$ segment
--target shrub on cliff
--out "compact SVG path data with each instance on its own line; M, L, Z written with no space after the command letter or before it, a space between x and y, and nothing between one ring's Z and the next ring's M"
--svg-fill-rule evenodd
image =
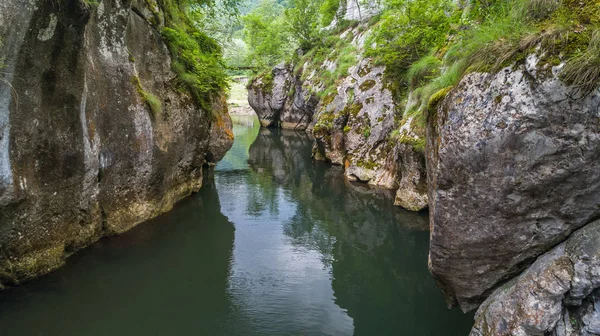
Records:
M449 0L390 0L373 35L372 40L375 46L367 51L367 55L375 57L377 61L385 65L388 78L392 78L399 90L407 87L407 73L412 64L430 53L431 49L441 47L446 40L451 27L452 18L449 14L454 12L453 2Z
M285 14L287 28L290 32L298 47L304 50L307 50L319 43L322 37L322 33L320 29L320 16L319 11L322 0L291 0L290 2L293 7L286 9Z

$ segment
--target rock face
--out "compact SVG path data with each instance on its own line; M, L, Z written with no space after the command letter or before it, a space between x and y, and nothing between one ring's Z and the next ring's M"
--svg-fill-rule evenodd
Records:
M530 56L524 64L507 68L496 74L470 73L453 89L434 115L429 116L427 163L429 190L431 238L430 253L430 269L451 303L458 303L465 311L477 307L495 288L519 273L543 253L562 241L572 233L600 216L600 95L596 93L585 98L579 97L556 78L558 67L538 66L536 56Z
M171 208L174 203L200 188L202 179L202 164L220 159L233 142L224 100L212 102L214 118L196 106L191 97L175 86L175 75L171 70L170 55L159 33L149 22L150 14L158 9L147 9L147 1L103 0L96 6L80 0L44 1L3 0L0 4L0 38L3 42L0 55L6 64L5 75L0 85L0 258L0 287L19 283L50 271L62 265L66 257L103 236L120 233ZM160 98L162 109L151 109L141 94L142 89Z
M305 89L302 82L298 76L293 77L293 66L283 63L273 68L273 70L255 78L248 86L248 101L258 116L263 127L280 127L286 129L296 129L305 130L311 121L314 110L319 99Z
M417 211L424 209L428 206L426 166L424 154L417 151L410 145L401 143L395 145L392 157L396 159L396 179L398 182L398 189L396 193L394 204L402 207L408 210Z
M572 235L567 240L539 258L522 274L496 291L482 304L477 313L475 325L471 333L472 336L494 335L547 335L557 336L580 335L600 335L600 276L600 221L595 221Z
M371 59L365 58L349 69L349 74L339 85L336 92L324 98L320 103L311 127L315 138L314 154L315 158L345 166L345 175L349 180L362 182L391 189L398 189L395 204L416 212L427 207L427 191L424 154L413 146L409 139L420 139L411 126L412 119L408 119L399 130L399 136L392 136L398 122L397 116L403 114L397 108L390 91L386 88L382 78L385 71L384 67L373 66Z
M363 56L364 44L369 32L368 25L359 23L353 27L342 32L339 37L344 44L350 45L355 57L347 71L339 71L338 67L344 66L338 59L337 50L333 49L330 54L322 64L315 64L311 59L292 65L279 64L272 71L257 77L249 85L249 101L264 127L278 127L292 129L305 129L313 134L315 141L313 155L315 159L325 161L344 166L346 179L398 190L395 204L416 212L427 207L427 192L424 153L415 143L424 143L424 131L419 132L413 125L413 118L403 118L404 111L398 107L383 79L385 67L374 65L372 59ZM322 79L340 73L334 83L326 83Z
M340 0L340 3L334 21L331 26L333 27L338 24L339 19L350 21L364 21L368 20L382 11L384 7L382 1L374 0L376 1L368 0L370 1L358 0Z

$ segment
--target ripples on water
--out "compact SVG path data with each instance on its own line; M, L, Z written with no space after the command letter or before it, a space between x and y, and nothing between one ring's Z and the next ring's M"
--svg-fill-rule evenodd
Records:
M310 157L312 143L306 134L291 131L260 130L254 118L235 119L236 143L226 157L207 178L201 192L182 202L172 211L121 236L103 240L73 257L63 269L23 286L0 293L0 335L382 335L467 335L473 316L447 309L427 270L427 215L407 212L393 206L393 196L388 192L345 182L341 168L313 162Z

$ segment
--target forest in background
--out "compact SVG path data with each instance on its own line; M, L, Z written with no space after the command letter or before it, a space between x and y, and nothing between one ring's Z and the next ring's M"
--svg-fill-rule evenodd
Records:
M399 106L422 119L466 73L474 71L496 71L509 64L523 59L537 47L545 51L539 66L566 63L560 74L562 80L578 89L582 95L589 95L600 80L600 8L596 0L478 0L457 2L452 0L383 0L381 13L362 23L344 20L338 16L339 0L225 0L190 6L189 17L199 30L211 37L221 46L226 74L251 76L268 73L273 66L282 62L291 63L295 66L309 61L312 68L317 69L328 60L339 62L333 73L320 71L321 82L325 84L321 94L325 95L334 91L337 80L347 75L347 69L356 63L357 53L339 34L351 27L369 31L363 56L373 58L375 64L386 66L385 76ZM359 7L369 5L363 0L354 0Z

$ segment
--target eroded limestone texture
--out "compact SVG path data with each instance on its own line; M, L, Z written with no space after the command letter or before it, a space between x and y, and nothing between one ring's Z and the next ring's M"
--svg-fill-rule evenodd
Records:
M494 335L546 335L559 336L582 335L596 335L600 333L600 318L599 314L600 294L600 227L600 221L596 221L575 233L567 240L539 258L522 274L497 290L482 304L477 313L475 325L471 333L472 336Z

